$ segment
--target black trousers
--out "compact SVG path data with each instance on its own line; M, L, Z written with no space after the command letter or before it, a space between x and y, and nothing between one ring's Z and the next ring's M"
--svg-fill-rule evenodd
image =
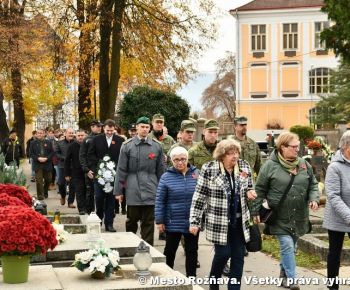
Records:
M328 229L329 245L329 251L327 259L327 278L335 278L339 276L340 259L343 246L344 236L345 236L345 232L340 232L329 230ZM335 284L328 287L334 289L338 289L339 285ZM350 239L350 233L347 233L349 237Z
M126 232L132 232L136 234L138 229L138 222L141 221L141 238L148 243L153 246L154 240L154 205L136 206L132 205L128 205L127 207Z
M166 264L173 269L174 265L174 261L181 237L183 236L185 241L185 248L186 260L185 264L186 270L186 277L192 276L196 276L196 272L198 256L198 243L199 233L195 236L189 233L171 232L166 232L166 244L164 250L164 254L166 257Z
M86 210L88 214L95 211L95 204L94 187L94 180L89 178L87 175L88 174L85 174L85 178L86 194Z
M70 185L71 186L73 186L73 190L76 196L77 204L77 206L79 213L82 212L86 212L86 194L85 181L84 176L79 176L81 177L72 177L72 179Z
M37 195L37 199L40 200L44 200L45 196L48 196L48 188L51 181L51 171L46 171L44 170L42 165L39 165L39 166L35 172L36 183Z
M68 204L73 204L75 199L75 197L74 192L72 187L65 179L65 175L64 168L59 168L59 178L58 180L59 192L62 198L65 198L67 194L67 184L69 189L68 196Z

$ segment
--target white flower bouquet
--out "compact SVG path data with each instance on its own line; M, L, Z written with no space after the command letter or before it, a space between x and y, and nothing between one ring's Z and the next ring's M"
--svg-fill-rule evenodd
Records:
M75 262L71 265L83 272L86 268L92 275L96 272L103 273L105 277L109 277L112 273L120 269L119 263L120 259L118 251L107 248L98 248L78 253L75 256Z
M115 162L111 160L111 158L107 155L103 157L103 158L98 164L97 176L96 176L98 183L99 184L103 187L103 191L107 193L108 193L112 192L114 179L116 172L116 167Z
M56 238L59 244L63 243L63 242L67 241L69 234L68 232L64 230L64 226L61 224L52 223L52 225L56 231Z

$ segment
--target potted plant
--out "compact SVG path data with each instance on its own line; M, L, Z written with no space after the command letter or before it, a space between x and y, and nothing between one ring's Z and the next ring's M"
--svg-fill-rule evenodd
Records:
M2 262L3 278L4 283L22 283L28 280L29 261L31 256L37 254L45 254L48 249L54 249L57 244L56 232L47 218L36 212L32 208L20 206L10 206L0 207L0 257Z
M75 255L75 260L72 266L76 267L78 270L83 271L86 269L91 273L91 277L97 279L103 279L110 276L113 273L120 269L119 263L120 259L118 251L107 248L101 248L92 249L87 251L81 252Z

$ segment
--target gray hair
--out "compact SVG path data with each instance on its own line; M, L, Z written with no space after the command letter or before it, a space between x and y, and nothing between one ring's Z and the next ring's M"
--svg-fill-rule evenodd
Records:
M233 139L226 139L221 141L217 144L216 148L213 153L213 158L217 160L222 161L223 157L230 151L232 150L236 151L240 153L241 151L241 146L239 142Z
M348 147L350 147L350 131L346 131L342 136L339 142L339 147L342 152Z
M178 147L173 148L170 153L170 157L172 161L174 159L172 158L176 155L185 154L187 159L188 157L188 152L185 147L180 146L176 146Z

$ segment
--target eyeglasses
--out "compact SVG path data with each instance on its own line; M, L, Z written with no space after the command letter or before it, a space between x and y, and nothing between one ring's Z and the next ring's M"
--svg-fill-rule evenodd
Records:
M293 149L299 149L300 147L300 145L286 145L286 147L291 147Z
M181 163L179 162L184 163L188 160L185 158L178 159L176 158L172 160L174 163Z

